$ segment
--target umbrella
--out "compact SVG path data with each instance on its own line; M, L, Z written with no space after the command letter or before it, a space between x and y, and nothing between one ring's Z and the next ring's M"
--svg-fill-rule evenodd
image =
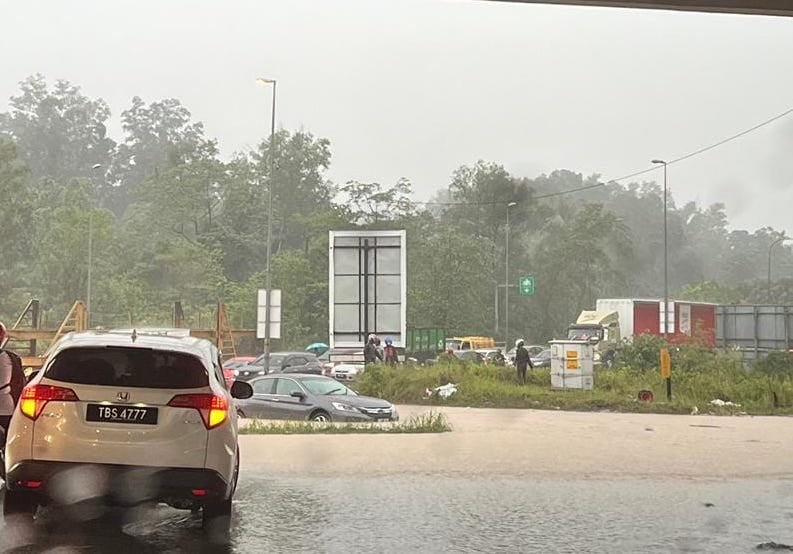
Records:
M318 354L325 351L329 349L329 346L325 343L320 342L316 342L311 344L304 349L307 351L313 352Z

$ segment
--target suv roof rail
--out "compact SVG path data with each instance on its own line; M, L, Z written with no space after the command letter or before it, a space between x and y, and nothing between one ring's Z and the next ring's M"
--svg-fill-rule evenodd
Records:
M94 330L98 333L121 335L130 335L133 339L139 336L154 336L161 337L186 338L191 336L189 329L179 328L145 328L117 329L100 329Z

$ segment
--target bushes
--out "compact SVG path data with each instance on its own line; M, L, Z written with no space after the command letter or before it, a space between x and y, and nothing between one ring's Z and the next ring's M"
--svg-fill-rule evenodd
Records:
M647 334L636 337L632 342L625 342L621 345L616 358L616 366L623 368L629 368L637 372L651 371L659 368L659 355L660 349L667 345L666 341L661 337Z
M616 367L627 369L639 373L660 371L660 350L665 347L669 348L674 372L725 372L735 375L744 373L740 356L735 353L731 353L715 351L696 343L686 344L678 346L670 345L661 337L653 335L641 335L630 342L626 342L621 346L616 359Z
M760 360L754 365L753 370L771 377L787 379L793 378L793 354L783 351L769 353L767 357Z
M673 402L666 402L665 384L658 371L658 352L653 341L638 344L631 354L635 360L644 360L644 366L639 370L621 365L611 369L597 368L595 375L595 391L552 390L548 369L529 370L527 386L518 385L515 369L442 362L429 367L415 366L392 367L380 365L369 367L353 386L359 393L385 398L395 403L416 404L438 404L475 407L522 408L689 413L695 405L702 412L730 413L740 411L756 414L793 413L793 379L769 376L760 372L746 372L734 355L709 351L695 346L686 346L673 350ZM426 398L425 391L448 383L458 384L458 391L448 399ZM649 404L637 400L640 390L652 390L657 401ZM716 408L709 403L716 399L738 403L740 408ZM654 359L650 363L650 351Z

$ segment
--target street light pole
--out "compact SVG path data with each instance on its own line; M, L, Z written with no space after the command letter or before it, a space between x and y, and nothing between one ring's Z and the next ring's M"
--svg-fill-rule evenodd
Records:
M276 112L276 79L258 78L257 83L263 85L272 84L272 97L271 122L269 152L269 168L268 191L267 195L268 201L267 234L266 257L266 263L267 267L265 288L266 290L264 352L264 368L265 372L269 372L270 345L271 333L271 307L272 277L271 265L272 257L272 215L273 211L272 194L274 182L274 165L275 151L274 147Z
M668 198L667 187L668 183L667 178L667 168L668 164L665 160L655 159L650 163L663 165L664 173L663 200L663 246L664 254L663 258L664 262L664 295L663 318L663 335L665 342L668 342L669 297L668 276L668 219L667 214ZM672 398L671 367L666 377L667 400L671 402ZM668 356L667 345L662 350L661 354L663 359Z
M663 243L664 287L664 293L663 332L664 339L668 340L669 293L668 278L668 219L667 214L668 210L667 177L667 168L668 164L665 160L656 159L651 162L654 164L662 164L664 176L663 197Z
M505 352L509 352L509 246L510 224L509 216L510 214L510 208L516 206L517 202L511 202L506 205L506 220L505 243L505 336Z
M92 221L93 217L93 205L95 198L93 183L91 189L91 194L89 212L88 241L87 279L86 302L86 323L90 329L91 317L92 278L92 253L93 249L92 245L93 241ZM91 169L95 171L101 168L102 164L94 164Z
M789 237L782 236L778 238L771 243L769 247L768 254L768 265L767 282L767 286L768 302L771 303L771 287L772 283L771 279L772 257L772 251L774 246L786 240L793 240Z

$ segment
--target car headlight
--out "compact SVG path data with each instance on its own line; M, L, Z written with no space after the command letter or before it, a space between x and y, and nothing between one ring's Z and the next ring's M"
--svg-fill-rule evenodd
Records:
M335 410L346 412L353 412L360 413L359 409L353 406L339 402L333 402L331 403Z
M235 369L232 371L233 376L237 377L238 375L239 377L239 370Z
M262 370L258 372L257 375L266 375L266 371L264 370Z

